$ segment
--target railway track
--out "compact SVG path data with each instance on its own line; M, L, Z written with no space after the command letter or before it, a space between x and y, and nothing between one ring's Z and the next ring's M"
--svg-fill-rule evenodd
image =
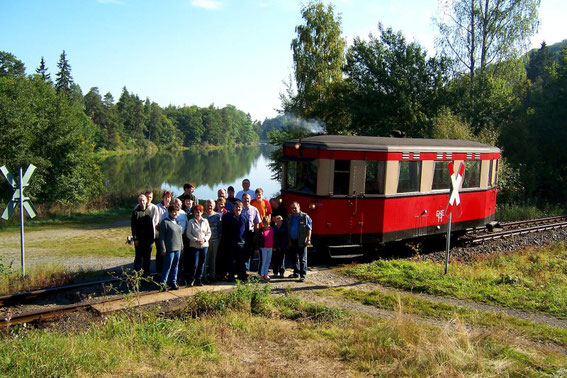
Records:
M475 244L491 240L495 240L508 237L532 233L552 230L556 229L567 228L567 216L554 216L524 221L510 222L501 224L501 228L494 228L491 232L485 228L479 228L470 230L464 238L466 243Z
M101 285L116 283L122 281L119 277L110 279L88 282L66 285L48 288L34 290L2 296L0 296L0 307L13 305L23 303L30 300L67 291L85 288L87 287Z
M8 331L10 327L21 324L50 322L55 321L73 313L81 311L88 311L97 315L102 315L112 313L129 308L133 308L168 301L194 296L198 291L206 291L211 292L229 290L236 286L232 283L224 283L226 284L209 285L201 287L189 287L183 288L177 291L168 291L152 290L147 292L127 295L116 298L103 298L87 303L83 302L67 305L61 305L15 314L11 307L5 308L0 319L0 331Z

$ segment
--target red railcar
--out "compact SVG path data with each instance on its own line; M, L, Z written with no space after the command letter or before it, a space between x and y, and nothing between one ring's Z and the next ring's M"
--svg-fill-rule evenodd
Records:
M292 201L297 201L313 220L313 239L315 247L358 246L408 239L447 232L448 223L446 211L451 185L448 163L452 161L456 167L463 161L466 169L460 190L461 207L453 217L452 230L456 232L486 224L493 220L496 206L498 162L501 153L498 148L471 141L323 135L285 142L283 146L282 197L287 208Z

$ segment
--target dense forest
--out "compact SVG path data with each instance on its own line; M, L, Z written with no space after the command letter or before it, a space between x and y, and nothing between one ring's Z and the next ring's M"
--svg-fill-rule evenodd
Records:
M0 51L0 163L14 169L25 167L31 162L38 167L29 191L39 203L45 202L67 204L82 202L95 197L103 190L99 169L94 156L94 151L102 151L175 149L200 145L231 146L257 142L261 124L252 122L250 115L231 105L222 108L190 106L178 107L171 105L163 108L149 99L143 100L137 95L124 88L117 102L110 92L102 96L97 87L91 88L84 96L79 85L73 82L69 60L64 50L57 65L58 70L53 80L47 69L45 59L41 58L39 65L33 74L27 74L23 63L11 53ZM1 197L6 200L13 192L3 180L0 186Z
M303 23L296 27L296 36L291 43L294 62L294 72L281 96L283 112L304 119L317 121L325 133L379 136L389 136L393 130L399 130L408 137L468 139L499 146L504 152L501 166L499 203L561 204L566 200L567 150L564 146L567 141L567 41L551 46L542 43L541 48L526 53L526 46L539 25L538 12L539 0L512 1L504 0L482 2L471 0L456 0L444 11L449 17L434 21L439 31L436 56L429 55L418 42L406 40L403 33L379 24L376 33L364 38L355 37L349 47L342 35L341 17L335 13L333 5L326 5L319 1L310 2L302 7ZM276 128L272 121L270 136L273 141L304 135L313 132L279 122Z

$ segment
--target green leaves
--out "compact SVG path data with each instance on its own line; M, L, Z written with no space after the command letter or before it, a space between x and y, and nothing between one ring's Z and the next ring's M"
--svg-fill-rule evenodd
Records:
M38 166L29 190L30 196L39 203L52 202L68 204L90 198L102 190L100 173L93 159L93 124L83 112L81 107L65 98L57 95L56 90L38 76L33 78L17 77L0 77L0 161L14 171L31 163ZM6 197L8 192L6 186L0 186L1 197Z
M447 61L443 59L427 58L425 50L415 42L408 43L400 32L394 32L391 28L385 29L379 24L380 37L370 35L368 42L356 37L352 46L347 53L346 64L344 71L347 77L347 96L348 109L352 118L351 130L357 134L387 136L394 129L405 131L410 136L428 136L431 128L431 119L439 110L444 100L445 87L448 81L447 72Z

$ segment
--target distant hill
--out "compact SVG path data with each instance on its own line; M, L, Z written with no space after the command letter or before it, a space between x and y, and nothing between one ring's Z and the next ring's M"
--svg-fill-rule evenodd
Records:
M561 51L563 48L567 48L567 39L564 39L564 40L551 45L547 45L548 48L551 53L554 57L554 58L558 60L559 59L561 55ZM535 52L539 50L539 48L534 48L527 52L525 56L529 59Z

